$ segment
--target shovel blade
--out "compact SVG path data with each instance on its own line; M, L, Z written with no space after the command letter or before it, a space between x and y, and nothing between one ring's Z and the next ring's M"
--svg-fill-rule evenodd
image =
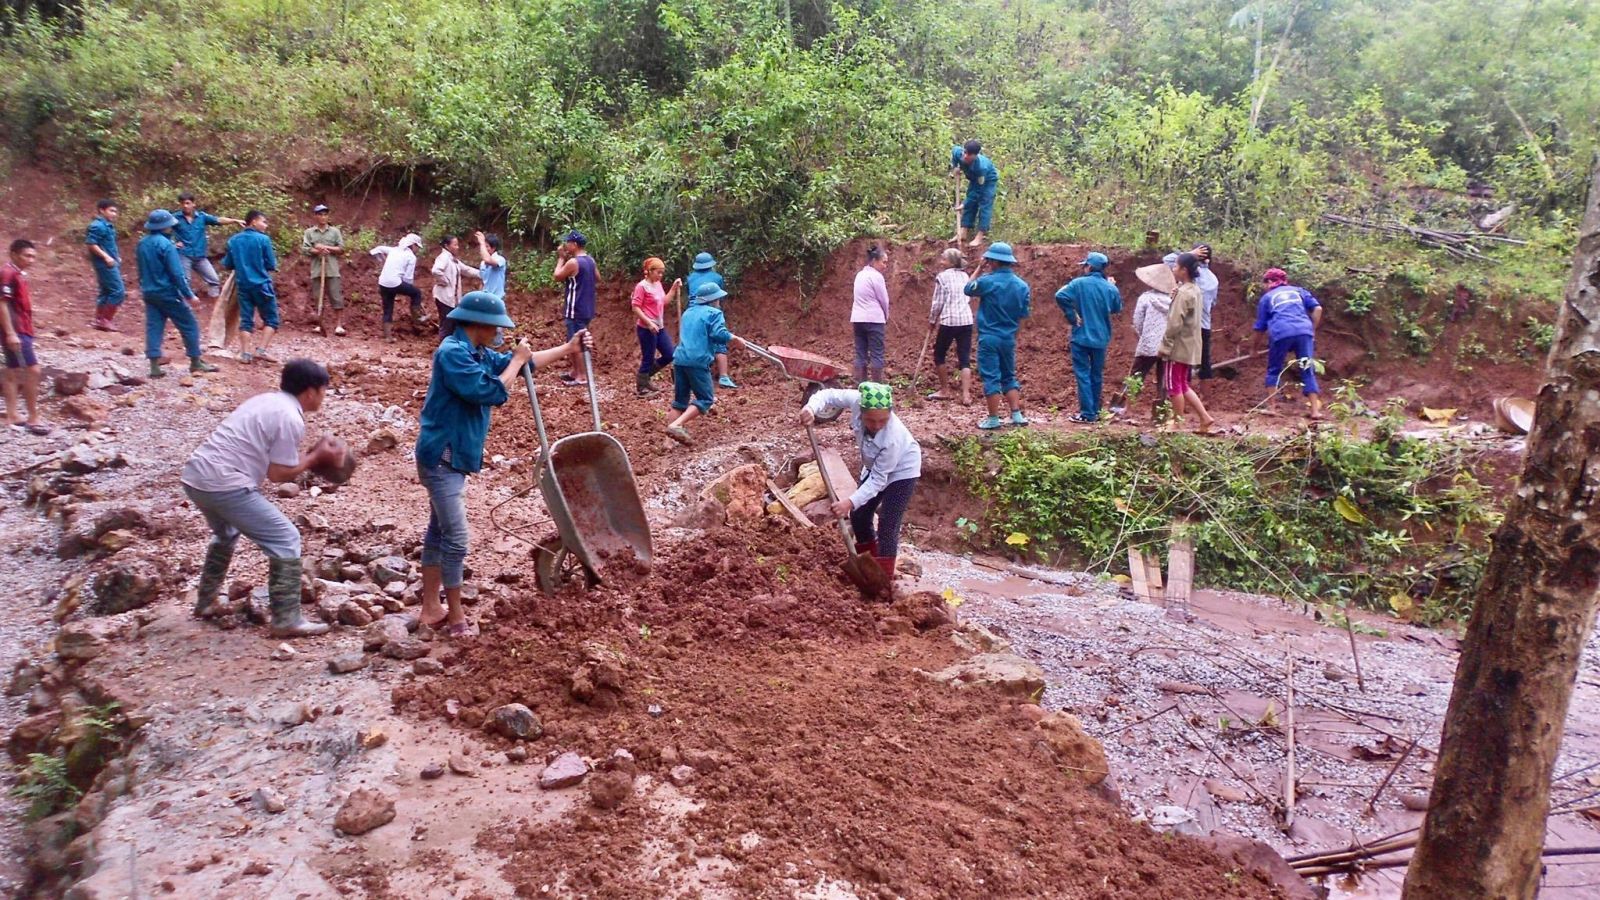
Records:
M867 596L880 596L889 594L890 586L888 575L871 555L863 553L848 555L843 567L848 577Z

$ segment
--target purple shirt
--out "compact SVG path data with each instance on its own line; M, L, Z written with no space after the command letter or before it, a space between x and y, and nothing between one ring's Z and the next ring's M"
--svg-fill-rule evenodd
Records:
M1263 294L1258 304L1258 316L1253 330L1267 332L1270 340L1275 341L1289 337L1314 336L1314 326L1310 313L1321 306L1309 291L1297 286L1285 284L1276 287Z
M851 314L851 323L886 323L889 310L890 302L885 280L881 272L868 264L860 270L854 279L854 296Z

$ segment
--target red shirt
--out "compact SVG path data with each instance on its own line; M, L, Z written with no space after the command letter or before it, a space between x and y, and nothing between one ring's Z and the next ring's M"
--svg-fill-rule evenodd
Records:
M18 335L34 336L32 321L31 296L26 274L13 263L8 262L0 270L0 299L8 303L12 324Z

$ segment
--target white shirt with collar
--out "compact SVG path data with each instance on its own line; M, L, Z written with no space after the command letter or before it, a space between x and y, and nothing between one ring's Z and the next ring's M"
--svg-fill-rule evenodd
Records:
M868 435L861 422L860 391L843 389L824 389L816 392L804 406L819 418L837 411L848 410L851 414L851 423L862 458L860 485L850 499L853 509L858 509L874 498L891 482L921 477L921 446L897 416L891 413L888 423L875 434Z

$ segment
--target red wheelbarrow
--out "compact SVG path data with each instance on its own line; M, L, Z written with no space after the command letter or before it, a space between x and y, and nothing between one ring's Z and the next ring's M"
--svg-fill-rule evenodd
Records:
M778 366L785 376L803 383L802 403L806 402L821 388L838 388L842 386L838 377L844 371L844 367L822 356L797 349L778 346L761 347L737 335L732 335L732 339L738 341L757 355ZM839 415L838 411L825 418L818 417L817 421L831 421Z

